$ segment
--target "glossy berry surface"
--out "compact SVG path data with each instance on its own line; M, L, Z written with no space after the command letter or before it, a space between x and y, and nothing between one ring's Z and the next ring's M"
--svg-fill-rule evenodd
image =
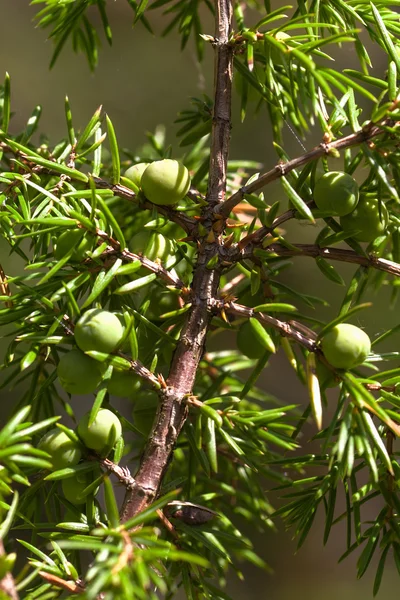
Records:
M382 201L380 204L378 198L373 197L369 196L361 196L356 209L348 215L341 217L340 222L342 229L346 232L354 232L353 238L362 242L371 242L381 235L385 234L389 220L389 215L386 207Z
M100 363L86 355L82 351L77 349L73 349L61 357L57 368L57 372L60 383L64 390L71 394L87 394L93 392L98 386L102 380L104 369Z
M122 432L121 424L118 418L114 413L107 409L100 409L97 414L93 423L89 426L90 411L82 417L78 425L77 431L79 436L87 448L100 452L104 451L105 449L112 448L120 437Z
M175 204L184 198L189 190L191 181L189 173L186 167L177 161L170 159L163 159L165 160L155 161L149 165L144 172L141 179L141 186L146 198L155 204L160 205L171 205Z
M144 171L149 165L149 163L138 163L128 168L125 172L124 176L129 179L139 188L141 185L141 179Z
M119 397L125 397L129 398L133 396L137 391L140 386L140 378L131 371L125 371L114 368L110 379L107 385L108 392L112 395Z
M357 182L349 174L342 172L332 171L325 174L317 180L314 190L314 200L317 206L320 210L328 212L332 216L343 216L349 214L356 208L359 198L359 190Z
M150 260L154 261L158 258L161 262L165 262L170 257L173 252L173 242L160 233L154 231L144 230L134 235L129 243L129 249L136 254L142 254Z
M86 500L86 496L81 496L86 487L88 487L93 479L87 472L82 473L78 473L71 477L62 480L62 490L63 494L68 501L75 505L80 505L85 504Z
M109 353L114 351L123 337L124 328L120 320L115 314L105 310L94 308L85 312L78 321L75 327L74 333L76 342L79 348L84 351L95 351Z
M45 451L51 456L50 463L52 461L53 469L57 470L76 465L80 461L82 454L79 443L74 441L62 430L56 427L45 434L40 440L38 444L38 449Z
M369 336L361 329L351 324L345 323L340 323L328 332L321 340L321 348L326 359L333 367L341 369L350 369L363 363L370 352L371 348L371 344Z
M172 292L167 291L157 286L152 291L150 298L150 304L145 316L151 320L158 320L163 315L177 310L180 308L178 296Z

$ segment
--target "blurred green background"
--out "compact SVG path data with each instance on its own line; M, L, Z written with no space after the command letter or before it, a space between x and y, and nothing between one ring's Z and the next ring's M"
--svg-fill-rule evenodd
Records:
M125 0L108 1L107 6L114 35L113 48L103 44L96 73L91 73L83 57L74 55L68 46L51 72L48 67L52 53L52 42L46 39L46 32L35 27L32 21L35 11L26 0L2 0L0 15L0 80L6 70L10 73L12 85L12 132L18 132L24 125L36 105L41 104L43 108L41 127L53 144L66 134L63 99L68 95L72 108L75 128L83 127L100 103L112 119L120 144L134 151L145 142L145 131L153 131L159 122L167 125L168 139L179 156L175 135L178 126L173 124L178 112L189 107L189 97L204 94L212 95L213 59L211 47L206 47L205 62L198 64L192 42L182 54L179 40L175 34L165 38L153 37L140 25L132 31L132 12ZM320 514L303 548L296 554L291 532L254 537L257 548L276 572L271 576L254 569L246 569L247 577L245 583L233 577L229 586L233 599L304 600L337 600L372 599L373 566L360 582L355 579L355 556L338 565L336 560L344 550L344 528L337 525L326 548L322 547L323 520ZM255 159L269 168L276 162L265 108L255 115L250 110L244 125L240 124L238 101L234 100L231 158ZM343 289L325 280L311 259L297 258L291 270L286 272L283 281L300 290L329 299L330 307L322 309L316 317L326 321L335 316L343 296ZM285 402L307 403L307 396L282 355L278 354L271 361L261 383L270 392ZM378 295L367 298L375 303L372 309L359 313L354 323L365 328L373 340L390 326L396 325L398 310L388 310L390 291L384 288ZM296 223L290 225L290 241L295 242L313 241L319 231L316 227ZM399 577L389 560L388 567L379 595L381 599L393 593ZM7 247L0 245L1 262L7 273L14 274L20 269L18 261L9 257ZM344 52L337 54L337 65L351 67L357 63L352 47L347 45ZM285 132L288 153L294 156L303 152L301 145L289 128ZM283 197L279 183L267 188L266 196L271 202ZM303 143L308 149L319 142L320 130L316 127ZM3 422L10 405L10 392L1 391ZM350 265L335 265L347 281L356 269ZM154 13L151 22L158 35L165 26L165 21ZM375 59L375 74L380 75L386 67L385 57L378 55ZM214 28L209 16L204 14L204 30L212 35ZM399 338L393 337L384 349L397 350ZM368 518L374 520L380 508L370 504ZM316 432L310 425L303 438L303 443ZM87 410L83 404L77 414ZM273 2L273 9L281 3ZM334 405L334 393L330 398Z

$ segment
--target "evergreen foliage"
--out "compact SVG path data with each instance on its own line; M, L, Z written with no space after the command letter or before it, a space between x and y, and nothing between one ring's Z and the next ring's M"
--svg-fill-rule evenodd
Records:
M128 0L134 24L151 30L152 10L163 9L166 34L177 30L183 50L193 42L200 60L208 43L215 53L215 97L198 98L178 115L181 156L174 156L160 127L141 149L122 150L110 117L99 108L84 126L75 122L68 98L65 102L65 137L53 146L38 137L41 109L36 107L22 132L13 128L10 76L5 77L0 100L0 234L23 265L17 272L0 272L0 324L10 340L2 366L2 389L24 389L0 433L0 597L46 599L77 595L88 600L173 598L179 589L189 598L227 599L224 584L230 570L240 575L245 561L269 570L243 531L268 531L280 517L294 531L299 547L304 543L318 511L325 515L324 544L336 523L345 519L347 530L342 558L358 551L358 578L366 572L374 556L379 556L373 593L378 593L388 555L392 555L400 574L400 466L393 442L400 433L399 351L380 353L381 343L398 332L397 322L381 335L369 330L373 350L362 365L348 370L334 369L323 356L320 341L330 331L369 307L365 295L387 285L396 304L400 278L400 164L398 72L400 68L398 2L351 0L298 0L294 7L273 8L269 2L214 1ZM84 352L99 380L85 428L93 423L100 409L109 408L122 423L122 438L114 422L100 454L85 447L77 432L63 424L67 416L74 421L75 398L61 388L57 368L61 358L77 348L73 329L85 311L100 308L116 314L124 332L111 354L93 350ZM55 43L51 67L67 44L85 55L91 70L97 65L100 39L113 40L105 0L37 0L37 22ZM325 172L338 170L338 158L342 171L358 180L361 198L373 198L377 220L389 219L370 243L358 242L358 228L343 230L338 219L317 208L313 200L315 181ZM278 161L269 171L249 160L229 161L232 75L240 78L241 119L254 110L268 110ZM294 269L298 257L308 257L319 268L321 280L345 285L333 263L352 263L355 269L336 318L325 324L312 317L312 309L327 302L282 283L281 271ZM179 160L191 174L191 190L177 205L152 204L125 171L133 165L167 158ZM256 385L272 354L283 353L311 397L304 411L296 402L286 406ZM50 456L37 446L45 433L56 428L65 433L83 455L79 463L54 471ZM311 130L320 132L321 144L297 157L288 156L281 134L286 123L302 138ZM130 373L134 382L126 382L126 410L120 415L108 390L112 376ZM337 69L331 57L352 47L358 57L359 69ZM373 73L369 50L377 45L387 57L387 71L380 77ZM320 224L312 244L296 244L295 232L300 226ZM263 190L279 179L288 204L283 206ZM303 426L312 419L318 451L310 455ZM382 502L373 522L366 521L365 507L377 497ZM203 31L204 7L215 17L215 33ZM220 338L226 349L211 352L206 346L210 335ZM334 415L328 421L326 387L333 388ZM225 332L237 332L247 323L238 348ZM120 508L113 491L121 483L127 491ZM97 31L92 21L94 9L100 14L103 31ZM268 497L272 487L283 499L276 507ZM337 505L338 496L346 499L344 513ZM285 230L286 222L293 221L290 237Z

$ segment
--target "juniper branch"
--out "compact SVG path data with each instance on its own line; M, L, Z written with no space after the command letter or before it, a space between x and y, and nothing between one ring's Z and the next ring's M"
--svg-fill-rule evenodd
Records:
M229 42L232 24L232 6L230 0L216 0L215 71L215 96L210 156L210 169L206 203L202 212L202 221L209 234L200 243L192 284L192 304L189 310L173 357L169 375L165 385L160 392L160 403L156 418L142 457L138 471L135 476L136 487L127 491L121 511L121 518L124 522L143 510L153 501L157 494L171 458L174 447L187 416L187 405L184 400L192 391L198 366L203 353L208 329L212 316L209 303L216 297L219 284L221 267L207 268L211 260L218 255L224 223L213 212L213 206L224 200L226 187L226 174L231 125L230 116L233 50Z
M310 257L314 258L321 257L327 260L331 260L361 265L368 268L374 268L378 270L383 271L395 276L400 276L400 264L393 261L375 256L373 254L365 255L360 255L353 251L345 249L327 247L323 247L313 244L290 244L295 248L290 248L286 247L281 244L272 244L266 247L263 251L271 254L271 257L275 256L284 257ZM249 245L242 253L242 258L250 258L253 256L254 246Z
M223 217L227 217L236 205L241 202L245 195L257 192L270 183L305 165L306 164L324 156L327 156L333 152L345 149L354 146L358 146L380 135L385 131L385 127L395 125L391 119L385 119L378 125L371 122L358 131L342 138L327 143L323 142L316 147L300 156L286 162L277 164L274 168L262 175L247 186L241 188L226 201L216 206L215 211Z

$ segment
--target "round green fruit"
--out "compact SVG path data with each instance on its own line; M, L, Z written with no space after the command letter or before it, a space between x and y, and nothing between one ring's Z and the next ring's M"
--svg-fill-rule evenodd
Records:
M154 262L157 258L162 262L166 262L173 253L174 249L172 241L155 231L146 230L138 233L131 238L129 245L129 249L136 254L142 254L150 260Z
M177 161L170 159L163 159L165 160L156 161L150 164L145 170L141 179L141 186L146 198L155 204L160 205L171 205L175 204L184 198L189 190L191 181L189 173L186 167Z
M389 214L385 205L382 201L380 204L378 199L369 195L361 196L357 206L353 212L345 216L340 218L340 223L344 232L359 231L352 236L357 240L363 242L370 242L374 240L385 233L389 222Z
M158 396L155 392L149 391L145 391L136 397L133 412L133 423L143 436L147 437L151 430L157 410L159 402Z
M255 334L253 328L252 324L249 319L242 324L239 329L237 335L237 345L240 352L249 358L254 359L258 359L265 354L266 350L265 346L262 344Z
M92 392L98 387L101 382L103 377L104 367L97 361L84 354L81 350L73 349L61 357L57 367L57 372L60 383L64 390L71 394L87 394Z
M169 291L163 289L157 286L155 290L153 287L150 298L150 304L146 313L146 317L151 320L159 320L160 316L162 315L179 309L180 307L177 295Z
M57 260L61 260L73 247L74 249L70 261L81 262L86 256L86 252L93 248L93 239L81 229L76 229L72 230L67 230L62 233L57 240L55 248L54 255Z
M121 424L118 418L114 413L107 409L100 409L97 414L93 423L89 426L90 411L82 417L78 425L77 431L79 436L87 448L100 452L112 448L120 437L122 432Z
M94 308L85 312L78 321L75 327L74 333L76 342L79 348L84 351L96 351L106 353L113 352L119 344L124 333L124 328L121 322L115 314L105 310Z
M83 497L82 494L86 487L88 487L93 480L86 471L83 473L78 473L71 477L62 480L62 489L64 497L70 502L74 505L80 505L85 504L86 500L86 496Z
M321 348L326 359L333 367L341 369L350 369L364 362L371 350L371 344L369 336L361 329L351 324L344 323L340 323L330 330L321 340Z
M131 371L121 370L114 368L109 382L107 386L108 391L111 395L119 397L125 397L130 398L137 392L140 387L140 378Z
M359 199L359 190L357 182L349 174L342 172L332 171L325 174L317 180L314 190L314 200L317 206L320 210L328 212L330 216L342 216L347 215L353 211L356 207Z
M76 465L80 461L82 454L79 443L72 440L65 432L58 428L54 428L45 434L40 440L38 444L38 449L45 451L51 456L51 461L53 466L53 470L57 470Z
M132 181L137 187L141 187L141 179L144 171L149 165L149 163L138 163L128 168L125 172L124 176Z

